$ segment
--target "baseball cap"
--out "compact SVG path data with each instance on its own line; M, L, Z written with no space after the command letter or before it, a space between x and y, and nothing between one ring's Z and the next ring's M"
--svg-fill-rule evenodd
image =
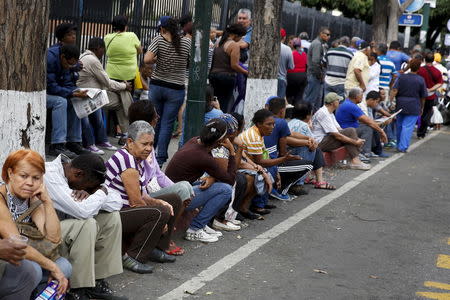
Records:
M286 37L286 33L287 34L285 29L283 28L280 29L280 34L282 38Z
M167 27L168 25L168 23L171 18L170 16L163 16L158 20L157 27L159 31L161 27Z
M271 96L267 98L265 105L269 105L270 101L273 99L278 98L278 96Z
M344 98L333 92L330 92L325 96L324 101L327 105L328 104L332 103L336 101L342 101Z
M369 43L363 40L361 40L356 43L358 51L359 50L363 50L368 47L369 47Z

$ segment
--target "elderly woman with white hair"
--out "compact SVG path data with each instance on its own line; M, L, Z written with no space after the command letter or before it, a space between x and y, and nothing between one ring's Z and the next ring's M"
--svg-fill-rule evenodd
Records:
M177 194L178 188L168 188L174 184L162 173L157 165L153 149L155 129L146 121L135 121L129 127L127 141L125 147L117 151L106 163L107 171L106 185L119 192L123 200L123 207L120 213L122 222L123 244L123 267L137 273L151 273L154 268L144 263L149 260L160 262L175 262L175 257L164 252L169 246L176 218L182 210L182 198ZM156 194L149 193L146 186L155 177L163 188ZM149 161L148 157L152 155L153 159ZM182 182L179 186L184 185Z

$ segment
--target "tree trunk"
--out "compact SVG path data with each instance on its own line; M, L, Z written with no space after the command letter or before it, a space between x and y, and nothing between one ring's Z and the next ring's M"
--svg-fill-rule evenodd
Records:
M267 98L277 94L277 82L278 66L280 54L280 29L283 0L254 0L253 23L253 30L250 48L249 76L247 80L246 95L244 110L245 119L248 124L256 111L264 107L264 104Z
M2 69L0 73L0 101L2 108L0 115L0 165L2 165L7 155L12 151L22 148L30 148L39 152L44 156L45 148L46 93L46 56L49 8L49 0L1 0L0 5L0 65Z
M388 21L387 42L389 43L398 40L398 20L400 12L400 8L398 2L398 0L389 0L389 16Z
M388 19L386 13L388 10L388 3L384 0L373 0L373 16L372 20L373 26L373 40L378 43L386 43L387 39L386 33L387 27L387 21Z

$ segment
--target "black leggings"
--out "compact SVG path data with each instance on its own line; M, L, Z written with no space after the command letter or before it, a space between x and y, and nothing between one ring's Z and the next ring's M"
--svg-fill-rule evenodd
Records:
M225 73L210 73L209 78L210 82L214 90L214 94L218 99L220 106L221 110L225 113L230 113L232 109L234 102L233 94L236 83L236 75Z
M303 100L303 96L307 83L307 77L306 72L300 72L296 73L288 73L287 76L287 84L286 97L289 103L293 105Z

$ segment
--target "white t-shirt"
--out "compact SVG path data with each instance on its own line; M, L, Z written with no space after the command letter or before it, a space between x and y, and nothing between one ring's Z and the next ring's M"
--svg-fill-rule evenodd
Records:
M320 143L325 136L329 133L338 132L341 128L336 119L334 114L329 112L326 106L323 106L313 115L312 120L312 132L315 140Z

